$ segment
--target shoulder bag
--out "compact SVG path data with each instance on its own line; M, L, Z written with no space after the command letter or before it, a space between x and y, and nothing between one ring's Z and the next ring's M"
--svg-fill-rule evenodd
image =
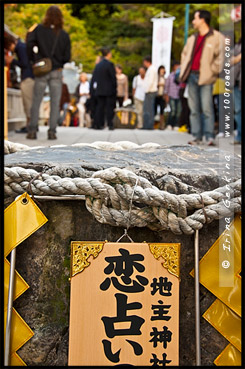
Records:
M32 68L34 76L39 77L43 76L50 72L52 69L52 62L51 58L46 57L39 60L35 63L32 66ZM57 34L51 53L51 57L53 56L54 52L57 42L59 36L59 32L58 35Z

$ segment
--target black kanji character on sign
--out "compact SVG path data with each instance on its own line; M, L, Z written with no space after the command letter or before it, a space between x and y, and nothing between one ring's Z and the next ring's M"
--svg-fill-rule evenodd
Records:
M111 342L107 340L102 340L103 345L105 354L106 356L110 361L114 363L118 363L120 360L119 356L120 354L121 349L119 350L115 353L114 354L112 353Z
M166 316L169 312L171 305L163 305L163 301L161 300L160 300L157 302L161 305L152 305L153 314L157 316L152 316L151 318L152 322L154 320L165 320L167 321L171 319L171 316Z
M140 292L144 291L144 286L148 284L148 279L142 276L138 275L136 277L137 281L131 279L130 277L133 273L135 268L138 272L142 273L145 269L145 267L136 261L144 261L144 256L140 254L134 254L130 255L128 250L120 248L119 251L121 254L121 256L117 256L107 257L104 259L110 264L104 269L105 274L110 274L114 271L117 276L121 276L121 280L123 281L124 285L120 283L116 277L106 278L104 282L100 284L100 289L104 291L109 288L112 280L114 287L123 292L133 293Z
M167 343L171 342L172 336L172 332L168 330L168 329L165 325L163 328L163 331L158 331L156 327L151 328L154 330L149 334L154 337L148 342L153 342L153 347L157 347L158 342L163 343L163 346L166 350L167 346Z
M108 360L112 361L114 363L118 363L120 360L120 353L121 349L119 350L114 354L113 353L111 347L111 342L107 340L102 340L102 341L104 348L104 352ZM138 355L142 355L143 351L142 346L137 342L126 340L133 348L135 355L140 356Z
M141 345L138 343L137 342L126 339L127 342L133 347L134 353L134 354L138 356L142 354L143 353L143 349Z
M153 278L153 281L150 286L152 287L152 289L151 294L154 295L159 289L159 294L163 296L170 296L173 294L170 292L172 288L172 282L168 281L168 278L166 277L160 277L159 280L159 282L157 282L157 278ZM166 291L168 292L163 292Z
M167 360L166 357L167 359L167 355L166 353L162 354L163 360L159 360L156 355L152 353L153 358L149 362L154 364L151 366L167 366L164 364L168 364L173 360Z
M104 349L104 352L108 360L112 361L110 362L118 363L120 360L120 353L121 349L119 349L116 353L112 353L111 342L108 340L102 340L103 345ZM135 355L140 356L143 352L142 346L138 343L130 340L126 340L133 348Z
M117 317L103 317L101 318L104 324L106 333L109 338L112 338L116 336L129 335L141 335L140 329L142 325L145 321L144 319L136 315L126 316L127 310L141 309L143 304L136 302L127 304L127 300L128 296L119 293L115 295L117 302ZM114 324L120 322L131 322L130 327L125 329L115 329Z

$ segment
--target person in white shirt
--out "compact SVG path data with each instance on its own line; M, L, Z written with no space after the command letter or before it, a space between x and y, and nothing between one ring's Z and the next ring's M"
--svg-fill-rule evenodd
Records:
M139 68L139 73L138 75L134 77L132 85L132 94L134 99L134 103L137 114L137 128L143 128L143 105L145 97L144 84L145 70L144 66Z
M79 103L78 101L77 106L79 113L79 127L85 127L85 115L86 117L86 123L88 124L91 122L87 122L89 114L86 114L86 109L85 104L89 96L90 96L89 93L90 88L89 83L87 80L87 75L84 71L80 76L79 95Z
M146 56L143 61L143 65L147 69L144 80L144 84L145 96L143 107L143 129L147 129L152 130L154 127L154 118L155 114L154 110L155 100L157 93L158 76L156 68L152 65L151 58L150 56Z
M164 112L165 106L164 94L165 78L164 79L165 73L165 67L162 65L160 65L158 69L158 88L157 95L155 101L155 114L156 116L158 112L158 108L160 108L160 114L159 119L160 117L159 124L159 129L162 130L165 128Z

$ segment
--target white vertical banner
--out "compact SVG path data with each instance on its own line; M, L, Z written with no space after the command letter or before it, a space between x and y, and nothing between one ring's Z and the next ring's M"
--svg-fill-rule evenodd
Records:
M162 65L165 67L166 72L165 77L168 77L171 67L171 57L172 39L173 21L176 17L170 17L168 18L152 18L153 25L152 46L152 64L158 69L159 66Z

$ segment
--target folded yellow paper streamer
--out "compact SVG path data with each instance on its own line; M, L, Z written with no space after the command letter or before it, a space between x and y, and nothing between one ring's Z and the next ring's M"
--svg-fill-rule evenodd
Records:
M219 281L219 251L220 253L219 247L224 243L228 233L223 232L204 256L199 263L200 267L200 283L203 285L218 298L202 316L230 342L230 343L216 359L215 358L214 364L218 366L237 366L241 365L241 278L240 274L241 270L241 216L237 214L230 226L230 232L233 236L232 246L234 249L234 285L231 287L221 287ZM194 278L194 268L190 273Z
M48 221L44 215L27 193L24 193L6 208L4 212L4 336L6 330L7 308L8 299L9 281L10 263L6 258L9 253L22 242ZM13 307L12 312L11 330L10 341L10 366L24 366L26 365L16 352L21 347L32 337L34 333ZM27 284L17 271L15 271L13 300L17 299L22 294L30 287Z

